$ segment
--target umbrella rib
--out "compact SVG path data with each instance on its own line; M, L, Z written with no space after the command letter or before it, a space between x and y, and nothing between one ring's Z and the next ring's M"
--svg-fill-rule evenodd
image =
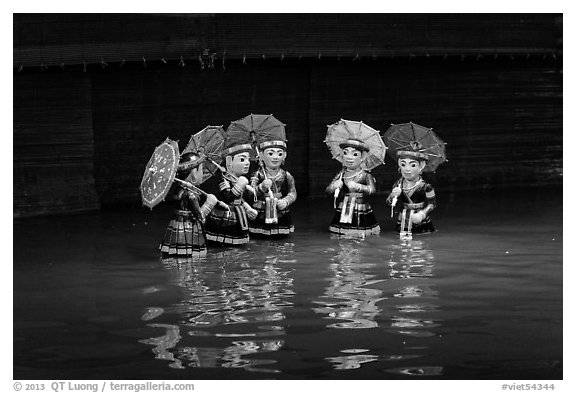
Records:
M415 141L419 142L420 141L424 139L426 137L430 135L434 138L434 135L430 134L431 132L430 128L429 130L428 128L425 133L419 138L416 138L415 136Z
M343 120L340 122L344 125L344 129L345 128L347 132L349 137L352 135L352 132L348 126L347 122Z
M414 127L412 122L410 122L410 126L412 131L413 136L413 140L416 140L417 139L415 133Z
M268 115L267 116L264 120L260 122L260 124L258 128L259 130L263 130L267 128L259 128L262 126L262 125L270 119L271 116L272 118L272 114ZM266 127L268 128L270 127Z
M409 143L407 144L406 145L404 141L402 141L390 139L391 140L397 144L396 149L401 148L407 148L411 145Z

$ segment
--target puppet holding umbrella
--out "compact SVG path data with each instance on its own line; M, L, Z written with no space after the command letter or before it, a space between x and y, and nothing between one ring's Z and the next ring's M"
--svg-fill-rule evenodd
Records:
M336 211L329 228L330 232L342 235L362 236L380 233L380 228L369 203L366 198L375 193L375 181L370 171L383 163L387 148L378 131L369 126L361 121L341 120L328 126L325 142L330 150L332 157L341 163L343 168L333 179L326 189L327 194L334 195Z
M272 115L251 114L243 118L232 122L227 130L228 134L241 134L252 143L255 154L252 158L258 162L257 169L251 173L251 185L257 194L253 206L259 214L251 223L249 230L251 235L258 237L280 237L288 235L294 231L291 215L289 208L297 198L295 183L293 176L282 167L287 156L287 141L285 133L285 125Z
M151 208L165 199L169 193L180 203L169 224L164 237L159 247L164 257L201 257L206 255L206 241L203 225L206 217L212 210L217 203L227 206L216 199L214 195L206 193L198 187L211 176L210 165L219 165L216 161L224 139L224 132L222 128L209 126L191 137L190 142L180 156L177 142L173 141L168 138L156 148L146 167L141 186L141 192L143 204ZM200 207L200 198L206 199Z
M440 164L446 161L445 144L432 129L410 122L401 124L392 124L386 132L383 137L391 152L391 156L397 161L401 178L394 183L392 190L386 201L393 211L398 213L396 229L402 239L410 239L413 233L435 232L435 229L430 218L430 213L436 206L436 199L434 190L431 184L426 182L420 175L424 172L434 172Z
M257 217L257 211L247 202L255 199L255 193L247 178L250 166L250 159L254 156L251 137L243 132L232 132L228 129L225 134L225 138L221 153L223 167L219 166L222 176L222 180L219 186L220 190L218 194L219 199L230 205L228 209L217 205L207 219L205 227L207 240L216 244L237 245L243 245L249 242L249 222Z

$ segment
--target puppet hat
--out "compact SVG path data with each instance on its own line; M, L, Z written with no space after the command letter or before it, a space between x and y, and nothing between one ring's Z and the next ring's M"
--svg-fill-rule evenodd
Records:
M429 159L429 154L425 153L423 148L420 143L416 141L412 141L409 146L407 146L396 152L397 158L410 158L419 161L423 160L426 161Z
M178 171L184 171L189 170L196 167L205 161L206 156L196 154L193 152L187 152L181 156L178 166Z
M369 151L369 149L365 143L365 142L359 139L354 138L350 138L345 141L341 142L338 146L343 149L347 147L351 147L360 151L365 151L365 152Z
M276 136L272 136L264 138L263 138L259 141L258 146L260 150L261 151L262 151L268 148L280 148L284 150L288 149L287 148L286 140L285 139L281 139Z
M241 153L246 152L252 152L252 145L247 139L243 138L239 138L234 135L229 134L226 139L224 143L223 148L221 152L221 156L224 157Z

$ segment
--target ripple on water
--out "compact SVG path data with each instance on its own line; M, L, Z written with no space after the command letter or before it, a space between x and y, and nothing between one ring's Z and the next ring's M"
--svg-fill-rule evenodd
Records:
M378 361L378 356L374 355L362 354L360 355L351 355L347 356L329 357L325 359L332 363L335 370L345 370L356 369L360 368L363 364Z
M438 376L442 375L443 371L443 366L426 366L422 367L410 367L394 368L383 370L390 373L403 375L416 376L425 376L423 377L431 376Z

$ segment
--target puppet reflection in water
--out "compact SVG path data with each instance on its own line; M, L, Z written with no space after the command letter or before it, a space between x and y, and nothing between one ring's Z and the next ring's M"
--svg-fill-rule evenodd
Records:
M417 337L429 337L437 334L430 330L439 326L438 320L427 317L431 313L437 312L438 308L434 301L438 298L438 294L428 280L433 277L434 257L431 249L429 249L425 240L405 240L396 248L392 250L389 265L389 276L394 280L401 280L402 284L393 294L393 308L389 309L391 331L399 334Z
M154 346L153 350L157 359L168 360L171 368L203 367L210 368L242 368L248 371L269 372L280 372L273 368L274 360L246 357L251 354L260 354L279 350L284 344L285 332L281 322L285 319L282 310L293 305L288 299L292 296L291 260L282 258L283 254L290 255L290 243L272 246L276 251L270 251L259 260L247 251L227 250L217 254L211 254L210 261L175 259L163 260L165 268L174 274L174 282L185 290L182 301L164 310L150 307L141 318L146 321L154 321L146 325L151 328L165 331L159 336L139 341Z
M327 328L346 329L380 329L393 335L405 335L413 337L428 337L437 334L430 330L439 326L438 321L429 316L438 310L435 304L437 293L429 283L429 278L433 277L434 256L424 240L406 241L392 247L388 263L384 260L370 255L370 248L364 244L364 240L348 240L339 242L331 267L334 274L322 296L316 302L315 312L334 322L328 324ZM424 356L418 351L425 351L427 347L409 348L409 353L375 353L366 342L358 348L344 348L339 350L341 356L326 358L337 369L353 369L374 361L398 360ZM398 341L391 338L387 338L393 342Z
M330 268L334 273L334 278L329 280L329 285L325 290L325 294L315 303L320 306L313 309L320 314L326 314L326 318L335 319L334 323L328 325L328 327L339 328L371 328L379 326L374 319L381 311L376 303L383 299L381 289L366 288L368 285L375 284L384 280L377 280L375 274L369 274L376 264L374 259L370 260L362 256L366 250L363 246L363 239L347 239L338 242L339 249L334 257Z

